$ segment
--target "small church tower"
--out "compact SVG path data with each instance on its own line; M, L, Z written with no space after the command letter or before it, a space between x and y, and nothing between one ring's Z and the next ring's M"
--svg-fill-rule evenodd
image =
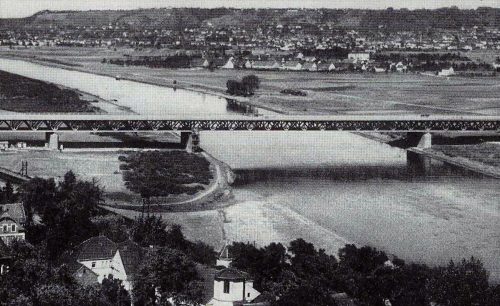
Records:
M216 266L220 266L222 267L229 268L231 264L232 260L232 259L229 255L229 249L227 241L226 241L221 251L220 252L216 262Z

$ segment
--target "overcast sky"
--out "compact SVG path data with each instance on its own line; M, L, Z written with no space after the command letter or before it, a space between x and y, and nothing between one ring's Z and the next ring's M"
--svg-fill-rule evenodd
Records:
M324 7L333 8L362 8L383 9L390 6L396 8L406 7L410 9L423 8L433 8L450 6L455 5L461 8L475 8L479 6L483 6L500 7L500 0L235 0L231 1L223 0L0 0L0 18L13 17L23 17L31 15L42 10L79 10L102 9L124 9L164 7L172 6L177 7L291 7L299 7L312 8Z

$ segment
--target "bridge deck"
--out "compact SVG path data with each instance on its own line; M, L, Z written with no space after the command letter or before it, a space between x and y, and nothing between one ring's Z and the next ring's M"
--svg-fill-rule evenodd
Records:
M154 116L148 115L109 115L87 114L1 114L0 119L0 131L68 131L72 132L109 131L135 132L139 131L204 130L336 130L359 131L412 131L416 132L443 131L500 131L500 116L449 115L431 115L427 116L415 115L350 115L306 116L271 115L259 116L227 115Z

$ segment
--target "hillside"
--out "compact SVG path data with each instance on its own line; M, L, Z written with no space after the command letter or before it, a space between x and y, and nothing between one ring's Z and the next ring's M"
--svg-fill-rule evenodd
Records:
M395 10L391 9L383 10L365 10L301 9L297 10L279 9L234 9L220 8L212 9L190 8L162 8L158 9L83 11L42 11L28 18L16 19L0 19L0 29L4 30L16 28L43 29L52 26L63 27L106 26L110 24L116 24L131 28L149 28L182 29L186 27L196 27L205 24L210 24L217 27L240 25L247 26L270 23L293 24L330 24L339 28L355 29L359 30L380 28L405 30L414 29L422 30L439 28L456 29L475 26L500 27L500 9L490 8L479 8L475 10L460 10L456 8L445 8L434 10L409 10L405 9Z

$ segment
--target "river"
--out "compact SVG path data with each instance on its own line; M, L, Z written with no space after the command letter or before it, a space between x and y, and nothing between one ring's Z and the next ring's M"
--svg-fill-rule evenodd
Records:
M159 86L125 80L118 80L114 78L76 71L52 67L19 60L0 58L0 70L69 87L98 96L103 99L115 102L120 105L128 108L137 113L147 115L176 115L233 114L237 115L242 110L236 110L230 106L227 99L212 95L185 90ZM260 113L267 113L262 109Z
M500 282L500 192L499 181L451 168L438 162L433 163L432 171L426 175L410 175L407 166L406 152L347 132L246 132L201 132L201 146L217 158L229 164L239 175L239 181L234 187L236 204L224 210L228 222L224 224L226 238L231 240L254 241L260 244L276 241L287 242L300 236L333 253L346 242L374 246L407 260L435 264L443 264L452 259L474 256L479 257L490 272L492 281ZM217 97L134 82L47 67L31 63L0 59L0 69L86 91L106 99L116 99L119 104L129 107L136 112L146 114L223 114L232 113L225 100Z

